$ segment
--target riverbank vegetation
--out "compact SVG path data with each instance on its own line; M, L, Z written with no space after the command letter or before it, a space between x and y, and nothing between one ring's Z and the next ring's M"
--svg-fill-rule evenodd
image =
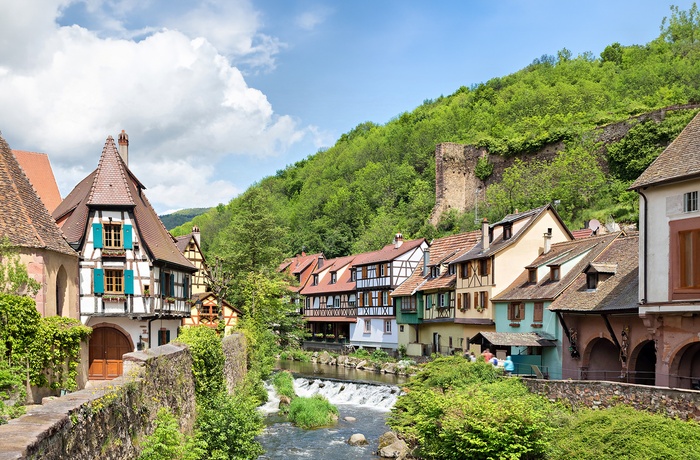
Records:
M645 460L651 458L677 459L700 458L700 425L639 411L623 406L607 409L584 409L574 411L529 392L518 378L504 377L501 370L483 361L471 362L460 357L443 357L426 364L405 386L405 394L399 397L388 419L388 425L402 436L413 449L415 458L436 460L459 458L482 459L615 459Z
M280 371L273 375L271 381L277 393L281 397L280 406L280 413L286 415L289 421L296 426L306 429L312 429L334 425L338 421L339 412L337 408L333 405L324 397L318 394L311 397L300 397L296 395L293 383L293 376L290 372L284 371ZM281 399L285 400L284 404Z

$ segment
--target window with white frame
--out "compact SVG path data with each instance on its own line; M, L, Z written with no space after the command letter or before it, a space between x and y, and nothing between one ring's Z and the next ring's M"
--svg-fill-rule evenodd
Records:
M392 331L391 320L385 320L384 323L384 330L385 334L390 334Z
M369 319L365 319L364 322L364 333L368 334L371 333L371 320Z
M383 291L382 294L382 305L387 306L385 305L389 305L389 295L388 291Z
M698 191L689 192L684 194L684 212L693 212L698 211Z

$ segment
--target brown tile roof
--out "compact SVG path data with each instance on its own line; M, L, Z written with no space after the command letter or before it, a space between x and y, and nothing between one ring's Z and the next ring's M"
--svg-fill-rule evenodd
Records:
M610 244L610 246L596 257L593 263L610 266L616 263L616 273L605 280L599 281L596 291L587 290L586 273L579 273L568 289L549 306L549 310L558 311L595 312L599 313L626 310L634 310L638 308L638 269L639 235L636 233L628 236L622 235Z
M347 267L338 278L335 283L330 284L330 273L352 264L355 255L342 257L325 261L320 269L315 269L314 274L319 274L325 270L328 270L325 276L319 277L319 281L318 285L307 284L300 292L303 295L319 294L324 293L329 294L356 291L356 282L351 280L351 272L350 267Z
M175 244L175 240L162 223L143 192L145 187L130 171L121 158L111 136L108 136L97 169L75 187L53 213L54 217L61 223L64 233L71 244L81 247L85 236L89 210L106 206L118 206L133 209L135 225L145 247L153 260L177 265L186 270L194 272L196 268L187 260Z
M175 238L176 242L175 240L176 245L180 251L180 252L184 253L188 246L191 239L192 239L192 235L191 233L189 234L176 237Z
M448 264L461 256L474 247L480 238L481 232L478 231L469 232L445 237L434 240L429 247L429 258L428 265L431 267L443 264ZM423 266L420 264L411 276L392 292L392 296L408 296L412 295L417 291L422 291L436 289L444 289L454 287L456 280L456 275L449 275L446 271L443 275L433 278L428 275L423 275Z
M589 237L593 235L593 230L591 229L582 229L578 230L575 230L571 232L574 238L576 239L580 239Z
M528 270L524 270L516 280L500 294L494 297L491 301L540 300L552 300L561 294L595 258L613 242L621 234L618 232L599 236L553 244L549 252L541 255L528 266L534 268L554 264L561 264L584 254L580 261L557 281L552 281L546 276L535 284L528 282Z
M69 246L58 227L28 179L6 141L0 136L0 237L7 237L12 244L20 247L45 249L78 257L77 253Z
M550 211L561 224L572 240L573 236L561 219L555 209L549 204L538 208L520 213L512 214L508 215L498 222L489 225L490 228L527 219L526 225L524 225L508 239L504 241L502 233L491 242L488 249L483 250L483 245L481 240L466 254L452 261L453 262L460 262L487 257L497 253L516 243L529 229L543 213Z
M11 150L40 198L50 213L60 204L61 198L59 190L49 161L48 154L18 150Z
M533 332L527 333L504 332L482 331L470 339L470 343L479 343L480 336L493 345L502 346L537 347L552 347L556 346L556 339L537 334Z
M700 114L697 114L677 137L634 182L629 189L637 189L651 185L672 182L677 180L700 176Z
M388 262L418 247L425 242L424 238L404 241L397 249L394 244L385 245L381 250L364 253L357 255L353 265L358 266L383 262Z

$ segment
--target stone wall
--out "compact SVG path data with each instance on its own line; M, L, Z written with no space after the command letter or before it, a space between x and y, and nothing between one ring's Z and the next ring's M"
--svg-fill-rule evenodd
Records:
M235 333L228 336L223 339L223 350L225 357L224 374L228 391L232 392L237 385L242 382L245 377L247 369L246 344L245 336L241 333Z
M607 408L623 403L631 406L638 410L643 410L685 420L688 419L700 421L700 392L691 390L675 389L660 387L601 381L583 381L522 379L531 392L547 397L551 400L561 401L574 408Z
M64 459L79 460L100 459L111 460L135 458L138 454L138 443L153 431L153 422L160 407L169 407L178 419L183 432L192 431L195 414L194 382L191 357L186 346L169 344L146 351L124 354L124 376L110 381L92 382L90 387L59 398L47 400L40 406L29 407L25 415L0 427L0 460L19 459Z

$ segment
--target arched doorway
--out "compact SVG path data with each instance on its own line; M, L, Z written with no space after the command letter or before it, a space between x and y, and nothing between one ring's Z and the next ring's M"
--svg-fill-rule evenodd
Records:
M650 340L642 343L632 354L632 359L630 363L630 369L632 372L633 379L632 381L637 384L648 385L655 385L656 381L656 353L654 341Z
M588 354L588 361L587 380L608 380L619 381L622 368L619 358L619 351L615 345L610 341L606 339L597 339L589 345L590 351Z
M63 316L64 305L66 301L67 287L67 276L65 268L61 266L58 271L56 279L56 290L55 294L56 310L56 316Z
M108 327L101 327L93 330L89 344L89 380L111 380L123 374L123 363L122 358L124 354L134 351L129 338L116 328Z
M672 362L671 371L671 377L670 382L672 387L677 388L692 389L696 389L700 390L700 342L694 342L685 346L677 353Z

